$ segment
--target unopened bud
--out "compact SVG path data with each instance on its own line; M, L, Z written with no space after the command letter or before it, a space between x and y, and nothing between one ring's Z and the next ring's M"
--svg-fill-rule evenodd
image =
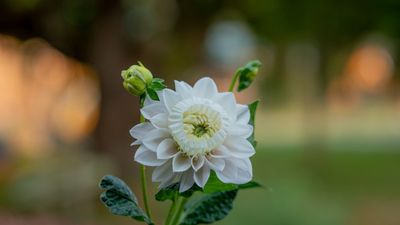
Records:
M254 80L258 72L261 65L261 62L257 60L256 60L248 62L244 67L239 68L239 70L237 71L239 78L239 82L238 89L237 89L239 92L249 87Z
M137 96L140 96L145 93L147 85L151 83L153 78L153 76L151 72L139 62L139 65L133 65L126 70L121 71L121 75L123 79L123 85L126 90L130 93Z

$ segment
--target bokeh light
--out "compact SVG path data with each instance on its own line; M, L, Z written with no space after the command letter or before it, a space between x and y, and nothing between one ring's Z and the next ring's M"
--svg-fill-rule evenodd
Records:
M5 141L6 149L11 154L18 152L33 156L41 152L54 148L60 141L65 144L77 143L89 135L96 126L99 112L100 96L98 79L96 73L89 67L65 56L41 39L34 39L22 42L8 36L0 36L0 80L2 91L0 102L0 129L1 139Z

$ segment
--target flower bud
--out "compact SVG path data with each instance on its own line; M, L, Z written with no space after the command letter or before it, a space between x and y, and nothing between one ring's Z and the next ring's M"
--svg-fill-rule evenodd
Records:
M249 87L254 80L258 72L261 65L261 62L257 60L256 60L248 62L244 67L239 68L237 72L239 77L239 82L238 89L237 89L239 92Z
M126 70L121 71L121 75L124 81L123 80L123 85L126 90L130 93L136 96L140 96L145 93L147 85L148 85L152 82L153 76L151 72L139 62L139 65L133 65Z
M250 71L247 75L250 80L253 81L255 78L259 70L259 68L257 67L252 67L251 66Z

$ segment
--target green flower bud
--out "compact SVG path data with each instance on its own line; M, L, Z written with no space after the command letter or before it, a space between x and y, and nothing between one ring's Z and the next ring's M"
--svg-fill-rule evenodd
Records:
M252 67L251 66L250 71L247 75L250 80L254 80L254 79L256 76L259 70L259 68L257 67Z
M136 96L140 96L144 94L148 85L151 84L153 77L152 73L145 67L139 61L139 65L133 65L126 70L121 71L121 75L123 79L123 85L126 90L130 93Z
M258 72L261 65L261 62L257 60L255 60L247 63L245 66L238 69L237 73L239 77L239 82L238 89L237 89L239 92L249 87L254 80Z

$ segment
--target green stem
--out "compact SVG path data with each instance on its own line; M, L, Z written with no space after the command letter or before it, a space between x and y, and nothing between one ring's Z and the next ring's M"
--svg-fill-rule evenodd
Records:
M145 167L146 166L142 165L140 167L141 178L141 182L143 198L145 209L146 213L150 220L151 220L151 213L148 201L147 184L146 180Z
M176 207L176 195L175 198L170 207L167 218L165 222L165 225L170 225L172 219L174 215Z
M184 207L185 202L186 204L187 198L179 196L177 200L176 201L177 207L176 212L172 220L172 223L169 225L178 225L181 219L182 214Z
M233 92L233 90L237 81L238 77L239 77L239 73L237 72L236 72L232 80L228 90L229 92Z
M144 165L140 165L141 184L143 199L146 213L150 220L151 220L151 212L148 201L147 183L146 175L145 171L145 167ZM144 119L143 115L140 115L140 121L141 123L145 122L145 117Z

